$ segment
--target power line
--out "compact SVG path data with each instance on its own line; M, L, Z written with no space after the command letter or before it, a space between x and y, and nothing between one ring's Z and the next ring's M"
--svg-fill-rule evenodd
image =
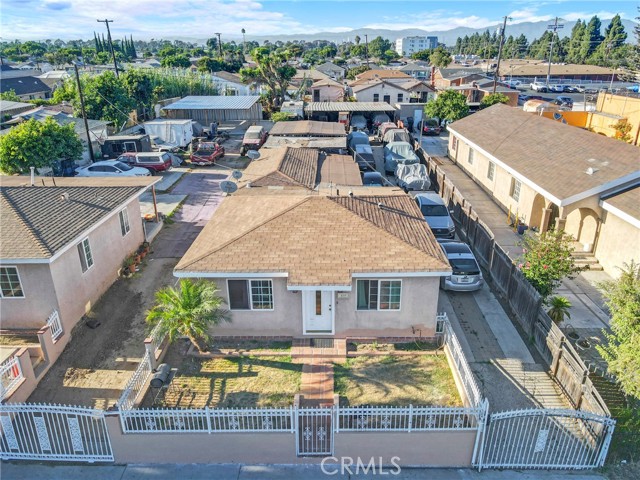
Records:
M551 34L550 47L548 63L547 81L547 85L549 85L550 79L550 73L554 40L557 34L557 30L564 28L564 25L558 23L558 17L555 17L554 25L548 25L547 30L553 30L553 33Z
M500 38L498 56L496 68L494 75L493 89L492 93L495 94L497 86L497 80L499 76L499 72L502 53L504 43L504 39L507 20L511 18L505 15L503 25L500 32Z

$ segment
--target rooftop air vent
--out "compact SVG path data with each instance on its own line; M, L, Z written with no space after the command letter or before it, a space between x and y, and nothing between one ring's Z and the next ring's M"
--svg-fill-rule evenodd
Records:
M585 173L589 175L591 175L595 174L598 170L599 169L592 167L588 167Z
M68 200L69 202L69 196L68 192L62 192L59 197L61 201L67 202Z

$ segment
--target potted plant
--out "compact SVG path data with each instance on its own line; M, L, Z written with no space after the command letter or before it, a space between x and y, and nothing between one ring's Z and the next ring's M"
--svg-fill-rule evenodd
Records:
M128 276L134 272L135 272L135 266L134 261L132 257L128 257L124 260L123 265L123 267L122 272L124 276Z
M565 317L570 318L571 316L568 310L573 306L570 302L566 297L560 296L552 296L548 302L549 308L547 312L549 316L554 322L559 323L563 321Z

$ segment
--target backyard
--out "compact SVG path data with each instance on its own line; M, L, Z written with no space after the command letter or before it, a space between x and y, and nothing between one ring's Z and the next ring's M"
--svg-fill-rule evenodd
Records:
M170 346L166 356L163 361L178 370L171 386L155 401L155 406L187 408L201 408L280 407L293 405L294 396L300 389L302 365L292 363L285 344L280 345L280 355L242 356L230 356L223 358L200 358L186 354L190 343L185 340L179 340ZM253 352L257 354L272 350L273 345L243 345L239 350L248 353ZM143 402L144 407L154 406L154 401L157 391L150 389Z
M335 392L339 394L341 405L383 405L458 406L462 405L455 382L444 355L416 355L406 356L359 357L348 359L346 363L334 365Z

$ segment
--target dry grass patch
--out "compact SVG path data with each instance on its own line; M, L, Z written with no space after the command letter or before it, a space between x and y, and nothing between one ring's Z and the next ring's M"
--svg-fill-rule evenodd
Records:
M398 357L388 356L375 358L367 357L350 358L345 364L335 364L334 371L335 392L339 394L343 405L385 405L458 406L462 405L453 377L444 355L417 355L409 357Z
M201 359L183 355L176 346L172 345L164 361L173 367L177 367L178 371L171 388L167 392L161 405L169 407L192 408L214 407L221 408L252 407L280 407L292 405L294 394L299 391L300 385L302 365L291 363L290 357L244 357ZM152 405L151 390L145 400L145 405Z

